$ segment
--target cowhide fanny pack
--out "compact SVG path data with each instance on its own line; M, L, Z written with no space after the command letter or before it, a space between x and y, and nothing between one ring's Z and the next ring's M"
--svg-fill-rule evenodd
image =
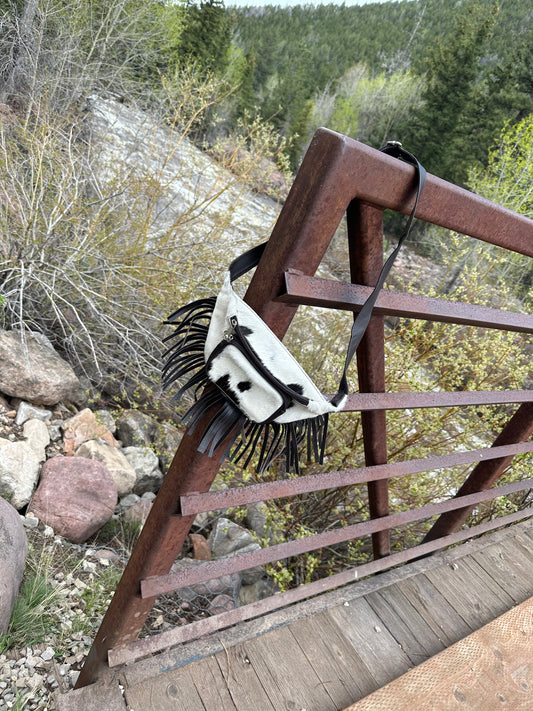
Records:
M164 341L172 343L166 352L163 372L164 386L168 387L183 378L187 378L174 397L178 400L188 390L193 390L197 399L182 418L192 432L209 411L213 412L198 446L200 452L212 456L216 448L228 439L225 455L247 467L257 454L256 469L263 472L276 458L284 456L286 470L298 470L300 448L305 442L308 460L323 461L329 413L342 410L348 394L347 371L368 324L374 304L395 259L410 230L426 174L417 159L395 142L391 142L381 150L415 165L416 174L416 199L405 229L395 249L384 264L376 285L354 321L339 389L330 401L325 398L297 361L258 315L233 291L232 282L257 265L267 243L254 247L231 263L218 296L198 300L179 309L170 316L167 323L176 328Z

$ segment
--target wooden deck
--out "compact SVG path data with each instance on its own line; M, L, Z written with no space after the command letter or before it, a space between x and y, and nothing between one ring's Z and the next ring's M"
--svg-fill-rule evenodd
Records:
M174 710L199 711L340 711L387 684L533 596L533 519L332 592L306 602L125 667L107 681L105 706L84 705L94 687L83 688L58 700L58 709L126 709L117 681L123 685L128 709L158 711ZM533 640L530 640L531 664L525 672L525 709L533 707ZM461 704L451 707L431 705L426 709L471 708ZM376 708L397 709L394 704ZM490 705L484 704L484 711L491 711Z

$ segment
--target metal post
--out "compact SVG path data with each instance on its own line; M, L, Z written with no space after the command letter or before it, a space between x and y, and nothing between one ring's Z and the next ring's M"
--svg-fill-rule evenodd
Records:
M357 201L352 201L347 211L347 216L351 277L353 282L367 286L375 286L383 264L383 210ZM358 375L360 392L385 392L384 316L372 316L365 334L357 350ZM361 413L365 456L365 464L369 466L387 463L386 410L375 410ZM371 519L385 516L389 513L388 490L388 479L368 483L369 508ZM390 555L390 539L389 530L374 533L372 537L374 559Z
M457 492L456 497L477 492L490 488L503 472L512 460L512 455L498 459L493 459L479 462ZM533 434L533 403L524 403L518 409L494 442L493 447L526 441ZM475 506L470 506L443 514L439 517L423 541L429 541L452 533L460 528L466 521Z

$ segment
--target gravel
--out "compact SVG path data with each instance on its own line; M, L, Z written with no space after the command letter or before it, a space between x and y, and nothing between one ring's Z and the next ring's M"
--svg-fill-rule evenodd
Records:
M104 548L87 547L71 544L58 537L51 538L41 523L38 528L27 528L28 538L31 546L40 551L41 560L50 561L52 568L48 577L48 590L54 592L41 604L48 628L42 636L37 629L34 635L38 640L24 646L3 649L0 642L0 698L0 711L7 709L22 709L29 711L52 711L56 708L53 697L57 691L66 692L74 687L102 615L110 601L111 590L107 590L101 575L108 572L111 564L122 570L124 566L124 556Z

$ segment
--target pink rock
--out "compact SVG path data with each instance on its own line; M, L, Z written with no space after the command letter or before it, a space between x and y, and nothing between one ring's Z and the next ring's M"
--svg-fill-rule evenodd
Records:
M208 541L203 535L191 533L189 535L193 548L193 558L197 560L211 560L211 553Z
M84 443L90 440L101 439L108 444L115 447L119 446L118 442L114 437L109 430L95 415L88 407L73 417L65 421L62 426L64 434L64 453L68 456L73 456L76 450Z
M40 482L27 510L52 527L55 533L74 543L82 543L102 527L110 518L117 503L117 487L110 473L100 462L80 457L55 457L45 462L42 468Z

